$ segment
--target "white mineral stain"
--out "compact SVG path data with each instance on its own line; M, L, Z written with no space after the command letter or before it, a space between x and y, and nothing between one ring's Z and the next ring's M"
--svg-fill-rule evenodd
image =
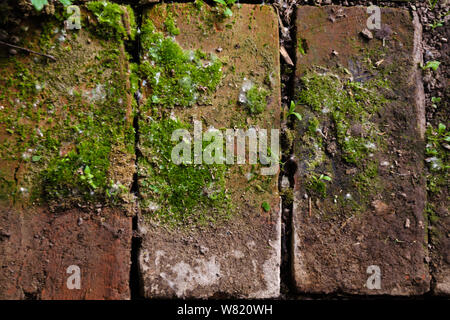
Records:
M165 280L171 289L173 289L178 297L184 297L188 291L191 291L200 286L209 286L217 283L220 278L220 265L217 261L216 256L212 256L209 260L203 259L195 259L196 266L194 267L188 264L183 261L178 263L171 267L172 273L176 276L172 276L164 272L160 273L161 278Z

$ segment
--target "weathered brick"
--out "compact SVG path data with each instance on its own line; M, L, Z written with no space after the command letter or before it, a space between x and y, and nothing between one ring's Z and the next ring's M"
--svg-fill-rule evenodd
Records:
M0 298L5 299L56 299L60 300L73 299L130 299L129 287L130 259L131 219L123 215L120 211L107 209L103 210L102 217L93 215L78 209L68 210L59 215L37 207L35 212L20 213L16 210L3 208L0 213L1 230L0 247L2 270L0 274ZM67 280L74 273L67 273L69 266L78 266L80 270L80 289L68 289Z
M113 26L99 23L92 12L82 7L83 26L81 30L64 30L64 22L54 17L40 17L40 24L30 19L15 30L7 30L20 38L20 46L53 56L55 60L20 51L14 56L8 55L8 47L0 47L1 78L0 117L0 295L3 299L126 299L130 297L128 280L130 271L131 225L133 210L133 199L130 193L134 170L134 136L130 87L130 68L122 39L132 38L130 15L123 17L119 14ZM66 285L67 269L71 265L77 265L81 270L81 289L69 290Z
M168 119L170 114L187 124L192 124L192 118L202 121L204 130L210 126L217 128L279 128L280 100L279 54L277 19L271 6L247 5L233 6L233 17L222 19L217 9L206 5L197 7L193 4L175 4L171 5L155 5L143 15L141 64L148 76L143 84L143 100L140 107L140 133L138 167L141 217L139 227L143 240L139 255L140 274L146 298L165 297L223 297L262 298L278 296L280 283L280 201L277 189L277 175L261 177L258 165L251 181L246 178L252 171L252 165L230 165L225 173L217 169L212 180L196 186L197 172L204 166L185 165L186 180L180 181L168 175L165 168L172 165L170 159L160 161L160 145L154 140L162 137L153 129ZM214 61L210 54L216 55L223 63L220 85L210 87L196 75L184 73L183 67L167 65L167 69L159 69L164 61L157 40L145 42L157 32L162 32L170 47L169 33L175 34L175 41L184 50L193 50L189 55L195 61L195 50L199 49L206 54L201 60L204 68ZM249 105L238 104L239 94L245 78L251 80L255 88L264 88L269 93L261 113L256 116L249 116ZM210 199L208 194L220 186L220 177L225 178L225 194L229 196L231 210L222 202ZM191 76L204 85L192 84L194 98L188 93L182 94L167 87L190 83ZM187 209L176 207L173 191L181 192L178 203L186 203ZM156 29L153 33L144 27L151 21ZM269 207L267 212L261 207L265 201ZM189 192L179 191L184 184ZM164 134L169 140L172 131ZM192 206L192 198L199 203ZM161 88L160 81L168 85ZM170 191L165 191L170 184Z
M425 198L425 182L423 177L424 123L424 103L423 90L418 70L421 54L421 29L416 17L401 9L381 8L381 31L372 30L372 41L362 34L369 16L364 7L349 8L333 6L319 8L306 6L297 9L297 38L296 96L303 119L296 126L294 147L298 168L295 178L292 251L295 286L299 292L324 293L415 295L429 291L430 275L425 261L426 251L424 208ZM381 285L379 289L367 287L369 265L381 270Z

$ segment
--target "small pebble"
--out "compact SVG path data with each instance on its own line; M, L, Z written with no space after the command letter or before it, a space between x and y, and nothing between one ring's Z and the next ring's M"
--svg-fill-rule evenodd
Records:
M373 39L373 35L371 31L366 28L364 29L359 33L363 36L363 37L369 40Z
M208 253L209 249L203 246L200 246L199 250L202 255L204 255Z
M12 36L10 39L11 42L15 44L19 43L20 40L19 37L15 36Z

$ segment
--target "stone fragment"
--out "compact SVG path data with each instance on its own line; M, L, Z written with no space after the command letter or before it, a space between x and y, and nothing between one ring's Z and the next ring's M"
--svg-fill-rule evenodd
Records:
M361 34L364 38L369 40L373 39L373 35L371 31L366 28L364 28L361 32Z

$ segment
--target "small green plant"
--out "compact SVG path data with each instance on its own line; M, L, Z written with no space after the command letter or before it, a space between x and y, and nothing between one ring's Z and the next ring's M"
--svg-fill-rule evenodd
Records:
M439 0L428 0L430 7L431 10L433 10L437 4Z
M218 5L220 9L220 13L225 17L231 17L233 14L231 9L229 8L237 1L235 0L214 0L215 3L218 4Z
M437 20L435 21L431 24L428 25L431 27L432 31L433 30L438 27L442 27L443 26L443 22L445 21L442 20Z
M326 182L331 182L332 178L326 175L322 174L320 176L314 175L311 176L309 183L309 189L318 193L325 198L326 194Z
M426 154L428 158L426 160L430 167L431 171L435 171L446 170L450 168L450 166L447 162L448 155L448 151L450 140L450 133L446 127L443 123L439 123L437 130L430 126L427 131L427 137Z
M297 42L298 50L301 55L305 55L306 53L304 46L305 40L301 38L299 38Z
M438 19L437 19L431 24L428 25L431 27L432 31L433 30L438 27L442 27L443 26L445 21L444 20L443 18L450 14L450 11L449 11L442 16L441 14Z
M42 10L45 5L48 5L48 0L31 0L32 5L36 8L35 9L39 11ZM71 5L71 1L69 0L59 0L59 2L65 6L67 6Z
M432 106L433 108L437 108L437 104L439 104L441 100L441 98L439 97L433 97L431 98Z
M292 101L291 101L289 110L286 116L286 118L287 118L292 115L294 116L300 121L302 120L302 116L299 113L295 112L295 108L296 106L294 102Z
M440 62L435 60L431 61L429 61L424 65L426 66L421 66L422 70L430 69L430 68L435 71L436 71L440 64Z
M80 180L83 181L87 182L93 189L96 189L97 187L94 182L93 180L94 176L91 172L91 171L88 165L84 169L83 174L80 175Z
M270 210L271 209L269 204L265 201L264 201L261 206L265 212L269 212Z

